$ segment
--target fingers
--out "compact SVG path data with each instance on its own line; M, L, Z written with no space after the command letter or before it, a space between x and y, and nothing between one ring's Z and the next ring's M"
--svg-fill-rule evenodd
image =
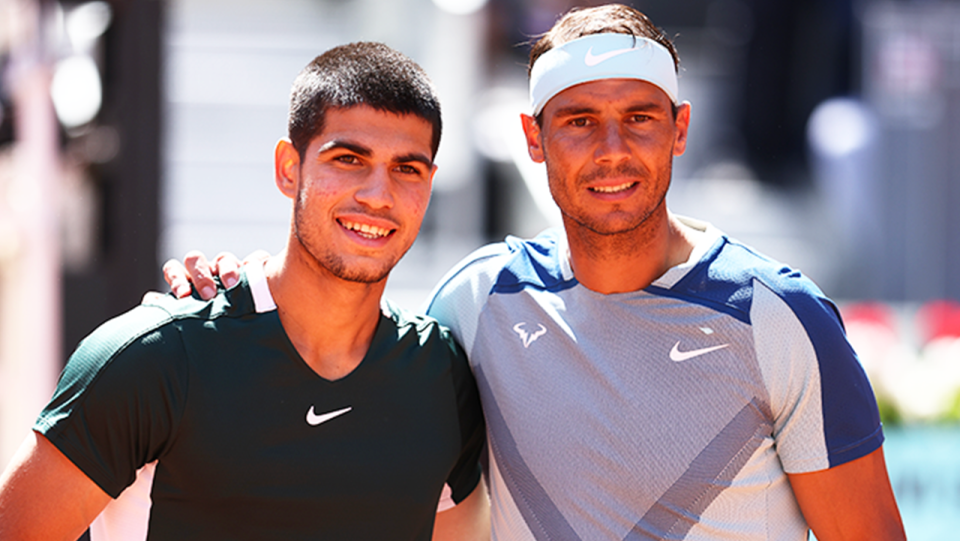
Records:
M227 252L222 252L210 263L202 252L194 250L187 253L182 263L174 259L168 260L163 267L164 278L177 298L182 298L190 295L192 291L191 286L197 289L201 298L208 301L216 295L217 287L214 277L219 276L221 281L226 288L233 287L239 280L241 263L234 254ZM269 254L261 249L249 255L243 264L253 261L264 261L269 258ZM149 297L145 296L144 301Z
M231 288L238 282L239 276L240 262L234 254L227 252L222 252L216 256L213 265L212 272L220 277L221 281L226 288Z
M198 251L190 251L184 258L184 265L191 281L203 300L208 300L214 297L216 293L216 284L214 281L210 263L202 253Z
M170 259L162 267L164 278L177 298L182 298L190 295L191 291L190 279L184 266L177 259Z

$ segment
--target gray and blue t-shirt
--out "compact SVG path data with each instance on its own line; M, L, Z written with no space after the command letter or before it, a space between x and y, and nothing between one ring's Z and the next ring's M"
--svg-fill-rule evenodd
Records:
M687 263L674 267L643 291L606 295L586 289L572 276L563 231L549 231L531 240L510 239L475 252L442 281L429 302L428 313L449 327L464 347L477 380L487 421L494 538L514 541L560 539L806 540L807 528L785 474L826 469L869 454L881 445L883 437L873 392L846 337L836 308L810 280L734 241L708 225L691 223L706 232Z

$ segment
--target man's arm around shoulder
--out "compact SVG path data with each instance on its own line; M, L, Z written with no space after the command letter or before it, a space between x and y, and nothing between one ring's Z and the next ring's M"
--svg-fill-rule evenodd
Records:
M814 472L788 475L793 490L805 519L819 541L842 541L861 540L878 541L906 539L899 512L889 480L881 447L866 456L832 468Z
M29 541L33 540L56 541L75 541L111 500L109 496L80 470L45 437L32 431L0 478L0 541Z

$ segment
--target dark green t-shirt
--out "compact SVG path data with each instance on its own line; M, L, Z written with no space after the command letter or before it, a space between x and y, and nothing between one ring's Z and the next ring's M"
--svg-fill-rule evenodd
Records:
M367 355L355 370L341 380L327 381L311 370L288 341L260 270L245 273L238 285L211 301L163 299L110 320L83 341L65 368L54 396L34 426L107 493L116 498L134 481L140 468L156 461L149 497L147 539L429 539L439 497L446 482L458 503L472 491L480 479L478 460L485 436L477 389L462 351L435 320L403 312L386 303Z

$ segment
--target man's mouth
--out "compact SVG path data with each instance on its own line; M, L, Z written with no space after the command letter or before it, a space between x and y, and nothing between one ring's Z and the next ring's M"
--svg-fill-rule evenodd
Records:
M356 233L361 237L372 240L388 236L393 233L396 229L387 229L372 225L346 221L340 221L341 226Z
M619 185L613 186L600 186L588 188L592 191L599 193L615 193L627 190L638 183L631 181Z

